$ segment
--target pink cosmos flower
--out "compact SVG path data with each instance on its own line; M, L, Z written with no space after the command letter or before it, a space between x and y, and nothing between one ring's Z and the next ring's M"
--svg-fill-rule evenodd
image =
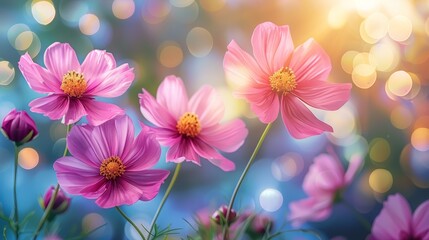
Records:
M331 65L329 57L324 51L314 40L310 39L295 49L290 34L288 26L278 26L268 21L257 26L254 31L251 39L254 57L243 51L235 41L231 41L224 58L224 67L228 79L241 86L236 93L240 97L245 98L250 104L252 109L263 123L270 123L276 120L280 110L285 126L294 138L303 138L320 134L325 131L333 132L332 127L316 118L312 112L307 108L305 104L309 105L315 108L326 110L337 110L349 99L351 84L336 84L325 82L331 70Z
M167 76L158 88L156 100L150 93L143 89L143 93L139 95L142 115L149 121L155 125L154 131L158 140L162 145L171 147L167 153L167 161L178 163L184 161L191 161L200 166L200 157L205 158L215 165L225 171L229 171L234 170L235 166L233 162L221 155L216 149L226 152L232 152L237 150L243 143L248 133L244 123L239 119L223 124L219 123L223 117L224 111L224 106L213 88L208 86L204 86L192 96L189 100L182 80L175 76Z
M315 162L311 165L307 174L304 179L303 187L304 191L309 195L309 198L293 202L289 205L290 211L289 220L291 220L294 226L298 226L307 221L320 221L325 219L331 214L332 206L343 189L349 185L362 163L362 158L357 156L353 157L350 162L347 171L345 172L340 160L333 154L321 154L315 158Z
M395 194L388 197L387 201L384 201L383 208L379 214L375 219L372 228L371 237L376 240L385 240L383 239L400 240L416 239L423 240L429 240L429 200L422 203L412 215L412 213L409 204L403 196L399 194Z
M83 125L73 127L67 138L68 148L72 156L63 157L57 160L54 165L59 184L68 193L82 196L89 199L96 199L96 204L104 208L109 208L126 204L130 205L139 200L147 201L152 199L158 194L160 186L169 175L169 171L149 169L156 164L160 156L160 147L152 133L144 129L134 139L134 129L131 119L126 116L119 116L98 126Z
M94 97L116 97L122 95L129 87L134 79L133 69L126 64L117 67L116 62L112 54L101 50L93 50L86 57L82 64L80 64L75 52L69 44L56 42L49 46L45 51L44 60L46 68L44 68L34 62L28 53L22 56L19 62L19 67L30 88L39 93L47 93L47 96L36 99L29 103L30 110L37 113L41 113L53 120L62 119L63 123L68 125L78 121L85 115L90 125L98 125L118 115L123 114L123 110L115 105L103 102L95 101Z

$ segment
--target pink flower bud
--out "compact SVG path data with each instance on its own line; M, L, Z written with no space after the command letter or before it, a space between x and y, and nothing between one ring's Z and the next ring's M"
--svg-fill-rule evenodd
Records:
M3 120L1 129L5 136L10 140L14 142L18 146L29 142L33 139L38 135L38 131L35 123L33 119L24 111L17 111L14 109L9 113L7 114Z
M67 197L61 189L60 188L55 199L54 204L52 208L52 213L56 214L60 214L66 211L68 208L70 204L71 198ZM43 201L42 199L40 203L43 210L45 210L49 203L55 190L55 189L52 185L47 191L44 196Z
M226 221L228 225L232 223L236 220L237 216L237 213L232 208L231 210L227 222L226 220L228 208L226 205L222 205L220 208L213 213L212 218L217 224L222 225L223 225Z

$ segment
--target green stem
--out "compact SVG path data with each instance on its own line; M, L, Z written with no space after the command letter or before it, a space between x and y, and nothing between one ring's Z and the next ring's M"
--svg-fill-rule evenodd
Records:
M13 194L14 200L14 222L15 228L14 226L15 238L18 239L19 239L19 220L18 209L17 190L16 186L17 180L18 161L18 147L15 143L14 148L15 152L14 172Z
M115 207L118 212L133 226L140 236L141 236L142 240L146 240L143 234L139 229L137 225L124 213L120 208L116 206L117 207Z
M36 240L46 221L47 220L52 209L60 187L61 186L57 183L53 194L44 212L35 232L33 236L33 240ZM66 138L71 128L71 125L66 125ZM65 148L63 155L64 158L68 153L67 142Z
M249 160L236 185L230 200L226 216L226 219L229 219L229 216L235 200L237 194L245 177L251 166L256 157L256 156L260 149L273 123L269 123L266 127L259 140ZM227 239L228 231L229 224L225 224L223 234L223 239L225 240Z
M152 232L153 229L156 223L156 221L161 211L163 206L167 199L176 181L181 168L181 163L178 163L176 166L173 176L167 189L155 214L150 226L149 231L148 239L150 239Z
M371 231L371 225L368 221L368 220L363 217L352 205L347 202L343 200L344 201L342 201L347 208L351 210L357 219L365 229L367 229L370 233Z

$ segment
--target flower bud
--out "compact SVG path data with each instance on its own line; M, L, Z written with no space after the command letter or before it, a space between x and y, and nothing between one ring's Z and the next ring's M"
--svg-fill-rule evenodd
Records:
M56 214L60 214L66 211L69 207L71 198L67 197L61 189L59 189L52 208L51 213ZM41 199L40 204L43 210L45 210L49 203L54 193L55 189L52 185L47 191L45 194L43 199Z
M29 142L33 139L38 135L38 131L35 123L33 119L24 111L17 111L14 109L9 113L7 114L3 120L1 129L4 135L10 140L14 142L18 146Z
M270 231L273 227L273 220L271 217L264 215L256 215L252 221L250 228L250 232L254 234L260 235L264 235L265 233Z
M236 220L237 216L237 212L236 214L235 210L231 209L228 219L228 220L226 219L227 215L228 208L226 205L222 205L220 208L213 213L212 218L217 224L221 225L225 224L226 221L228 225L232 223Z

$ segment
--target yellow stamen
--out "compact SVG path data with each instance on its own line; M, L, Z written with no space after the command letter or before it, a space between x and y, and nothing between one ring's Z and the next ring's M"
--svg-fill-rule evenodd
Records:
M201 130L201 126L197 115L196 114L187 112L188 113L186 113L182 115L177 123L176 127L179 133L183 135L191 138L195 137L199 134Z
M104 176L107 180L114 180L118 177L122 176L123 175L125 171L125 167L120 158L116 156L112 156L104 160L103 161L100 167L100 175Z
M81 97L86 90L87 86L87 84L82 73L79 73L74 71L70 71L64 75L60 89L71 97L75 97L77 98Z
M291 68L286 67L282 67L280 70L276 71L273 75L269 77L270 85L272 89L273 90L284 95L290 92L296 88L297 84L296 82L296 78L294 73Z

